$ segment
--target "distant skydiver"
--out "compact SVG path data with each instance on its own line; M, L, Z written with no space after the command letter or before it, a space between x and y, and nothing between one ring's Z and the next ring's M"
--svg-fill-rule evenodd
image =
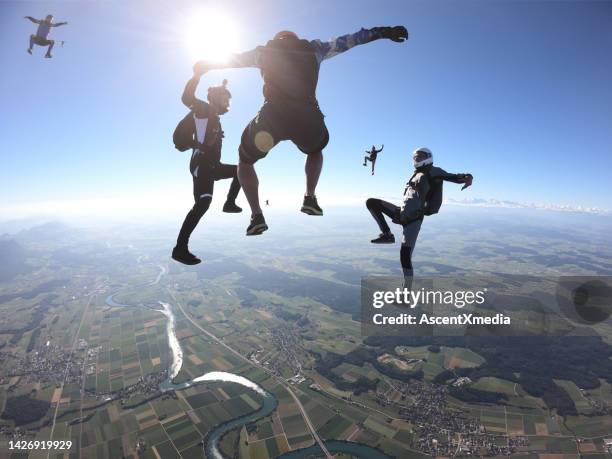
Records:
M266 200L265 203L266 206L269 206L269 200Z
M403 237L400 252L400 258L405 280L404 286L411 289L413 270L411 259L424 216L436 214L440 209L442 202L443 181L464 184L461 190L471 186L473 178L470 173L451 174L438 167L433 166L433 154L428 148L418 148L413 154L414 172L406 184L402 206L398 207L391 203L379 199L369 198L366 202L366 206L379 226L381 233L378 238L371 240L372 243L378 244L395 243L394 236L385 220L384 215L388 216L392 222L403 226Z
M226 64L201 61L195 64L194 71L200 74L212 69L254 67L260 69L264 82L263 92L265 101L256 117L252 119L243 132L239 149L240 158L238 172L240 180L251 209L251 220L246 235L259 235L268 229L259 203L258 178L253 164L265 156L279 141L290 140L307 156L305 166L306 190L301 211L309 215L324 215L318 204L315 192L323 164L322 150L328 144L329 136L316 96L316 90L321 62L348 50L352 47L385 38L397 42L404 42L408 37L408 32L403 26L362 29L356 33L342 36L328 42L300 39L294 32L280 31L265 45L244 53L232 55Z
M30 35L29 47L27 53L32 54L33 45L48 46L47 53L45 54L45 58L52 58L51 52L56 42L47 38L52 27L58 27L69 23L65 22L53 23L53 16L48 14L44 20L39 20L29 16L25 16L25 18L38 25L36 34Z
M192 116L195 123L195 131L192 135L193 147L190 163L190 171L193 181L194 206L188 213L183 223L178 236L176 246L172 252L172 259L188 265L193 265L202 262L199 258L189 252L188 247L189 238L201 218L207 212L212 200L215 181L231 178L232 182L222 212L233 213L238 213L243 210L236 205L235 201L240 190L240 185L237 175L237 166L221 163L222 140L224 136L219 116L228 112L231 95L226 86L228 81L224 80L222 85L208 88L208 103L195 97L195 92L200 79L200 74L196 74L187 83L182 96L182 102L192 110L187 118Z
M371 161L372 171L372 175L374 175L375 164L377 159L378 153L382 152L384 148L384 144L383 144L380 150L377 150L375 146L373 145L371 150L370 151L366 151L367 155L364 157L364 161L363 166L367 166L367 161Z

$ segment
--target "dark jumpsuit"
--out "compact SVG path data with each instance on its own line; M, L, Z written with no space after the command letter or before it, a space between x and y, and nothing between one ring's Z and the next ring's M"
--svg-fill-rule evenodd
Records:
M372 171L372 175L374 174L375 164L377 159L378 153L382 152L383 149L378 150L374 147L369 151L365 152L369 154L368 155L364 157L364 164L362 165L366 166L367 165L367 161L371 161Z
M405 187L403 202L401 207L380 199L371 198L366 201L367 207L383 233L390 233L390 229L383 215L390 217L393 223L400 224L400 220L404 222L402 243L400 251L400 258L403 271L405 277L411 277L413 273L411 258L424 216L427 215L427 201L432 181L447 181L455 183L463 183L466 174L451 174L438 167L429 165L415 170Z
M195 120L196 130L195 142L197 146L193 150L189 167L193 182L193 192L195 204L186 217L181 228L177 241L178 246L187 245L190 236L201 218L209 208L213 195L215 181L232 178L232 182L227 197L227 202L234 202L240 190L240 185L237 175L237 166L221 163L221 153L223 134L219 117L211 108L207 102L197 99L194 95L198 80L193 79L188 82L183 95L183 102L192 109Z
M292 39L288 38L271 40L265 45L243 53L233 55L223 64L207 63L209 69L253 67L260 69L264 82L264 103L257 115L249 123L243 132L239 149L240 161L251 164L265 157L276 144L285 140L290 140L305 154L316 154L322 151L329 141L329 134L316 97L316 91L321 63L358 45L365 44L385 37L383 31L378 28L362 29L355 33L344 35L329 41Z

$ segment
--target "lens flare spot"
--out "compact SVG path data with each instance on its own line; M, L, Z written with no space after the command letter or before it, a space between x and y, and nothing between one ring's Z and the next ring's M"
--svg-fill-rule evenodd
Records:
M254 140L255 145L259 151L266 153L271 150L274 145L274 140L271 134L266 131L260 131L255 135Z

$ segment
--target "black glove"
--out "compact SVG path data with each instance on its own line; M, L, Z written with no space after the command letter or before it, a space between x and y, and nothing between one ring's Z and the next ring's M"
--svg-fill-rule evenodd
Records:
M376 27L371 30L379 33L383 38L392 40L392 41L401 43L408 39L408 33L407 29L403 26L397 26L393 27Z
M464 182L464 186L460 189L463 190L472 185L473 179L473 178L472 174L471 174L467 173L469 174L464 174L464 178L463 176Z

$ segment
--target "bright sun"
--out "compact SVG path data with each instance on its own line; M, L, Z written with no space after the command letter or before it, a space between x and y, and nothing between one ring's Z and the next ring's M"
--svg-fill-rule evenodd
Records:
M231 53L238 51L237 47L239 42L238 37L238 29L236 25L229 16L219 11L213 10L201 10L196 12L188 19L185 29L184 38L188 52L193 60L207 60L217 62L221 62L227 59Z

